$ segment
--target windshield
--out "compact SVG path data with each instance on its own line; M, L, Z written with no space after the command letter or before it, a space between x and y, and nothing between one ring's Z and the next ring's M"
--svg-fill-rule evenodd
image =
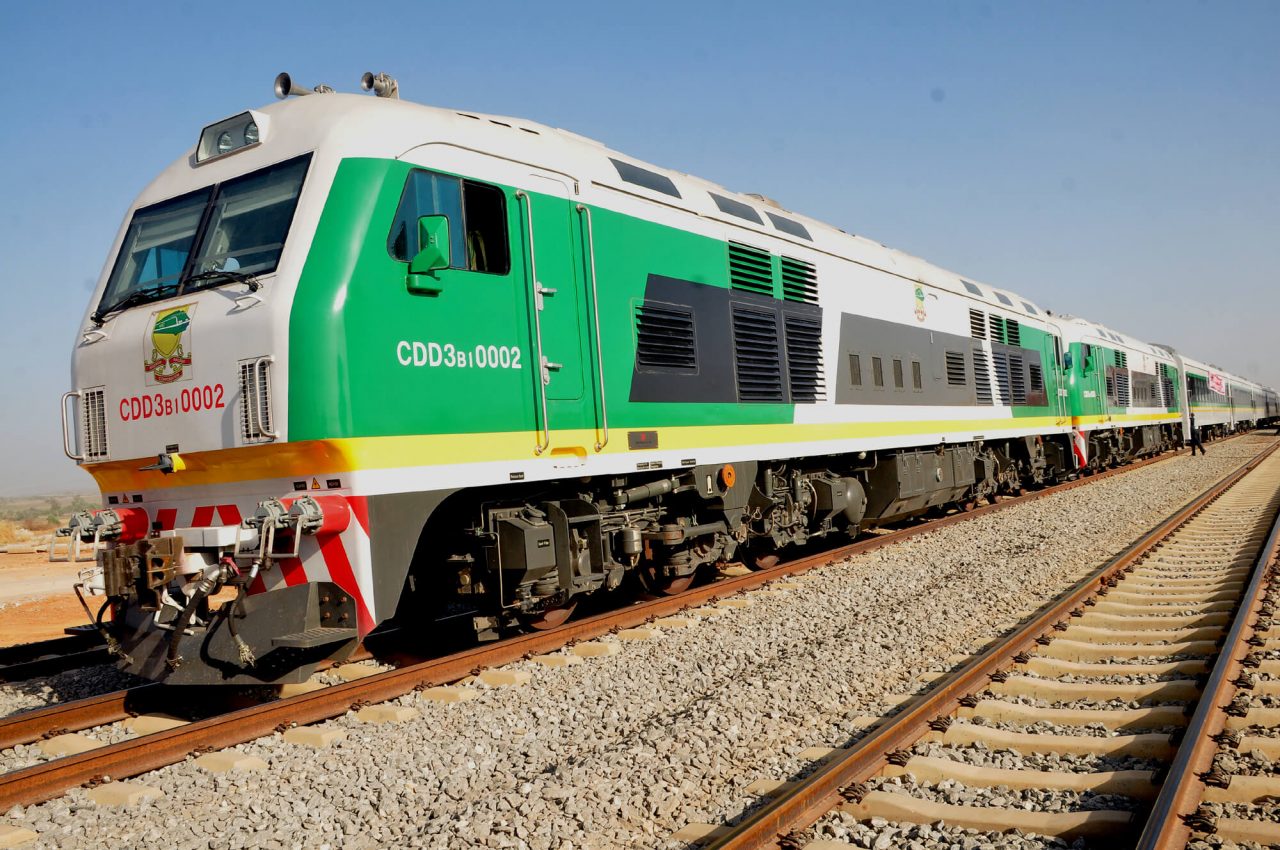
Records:
M275 269L288 232L309 161L310 154L138 210L132 219L97 312L109 312L118 305L143 303L227 282L217 272L257 276Z

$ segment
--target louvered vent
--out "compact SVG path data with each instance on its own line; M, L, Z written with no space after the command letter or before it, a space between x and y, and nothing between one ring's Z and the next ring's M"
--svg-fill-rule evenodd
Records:
M793 403L816 402L825 398L821 341L821 320L815 317L785 316L785 339L790 396Z
M989 316L990 334L990 339L994 342L1005 342L1004 321L1002 317L993 314Z
M1115 399L1115 387L1112 375L1107 375L1105 379L1106 385L1106 394L1109 399Z
M1023 358L1018 355L1009 355L1008 360L1012 405L1025 405L1027 401L1027 391L1023 365Z
M993 397L988 364L985 351L979 348L973 350L973 361L977 403L989 405L993 403Z
M966 371L963 353L948 351L945 354L945 360L947 379L949 385L962 385L966 384Z
M985 326L984 315L981 311L970 309L969 313L971 336L977 339L986 339L986 330Z
M239 413L241 438L246 442L264 442L272 439L270 362L254 360L240 363L240 409Z
M1010 364L1008 356L1002 352L994 352L992 356L996 382L999 393L999 399L1001 404L1009 404L1011 400Z
M729 242L729 261L730 283L732 288L756 293L772 297L774 293L773 270L772 257L768 252L735 242Z
M1161 379L1162 399L1161 406L1168 407L1176 406L1173 380L1167 376Z
M1116 399L1118 406L1127 407L1131 405L1131 392L1130 377L1127 371L1117 371L1115 374L1115 381Z
M108 457L108 446L105 411L104 394L103 388L85 391L82 398L82 424L83 436L82 449L85 460L101 460Z
M784 402L777 323L773 313L755 310L737 305L733 308L734 349L739 402Z
M1015 320L1006 320L1005 324L1006 338L1007 345L1021 347L1020 330L1020 323Z
M1041 366L1033 363L1029 365L1029 388L1032 393L1043 393L1045 389L1042 370Z
M786 300L815 304L818 300L816 268L813 264L783 256L780 261L783 290L783 295Z
M1127 353L1122 351L1115 351L1116 359L1116 365L1121 368L1127 368Z
M637 343L637 362L639 366L689 373L696 371L697 363L694 322L692 310L649 302L636 307L635 320Z

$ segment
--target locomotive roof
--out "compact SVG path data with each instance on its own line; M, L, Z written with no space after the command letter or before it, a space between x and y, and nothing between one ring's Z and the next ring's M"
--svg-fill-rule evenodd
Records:
M702 178L647 163L576 133L523 119L429 106L406 101L343 93L324 93L273 102L251 112L268 120L273 144L195 166L194 148L162 174L139 198L139 204L155 202L183 191L242 172L245 162L259 159L265 165L280 158L266 149L297 151L328 147L344 156L399 157L427 142L443 142L563 174L578 183L580 192L603 187L810 249L882 269L896 275L982 301L990 306L1043 319L1046 313L1027 298L958 275L922 259L784 208L763 196L734 192ZM755 222L724 210L737 204L754 211ZM669 184L676 194L651 188L643 183ZM628 167L636 169L628 181L621 172ZM192 170L199 172L198 183L192 183Z

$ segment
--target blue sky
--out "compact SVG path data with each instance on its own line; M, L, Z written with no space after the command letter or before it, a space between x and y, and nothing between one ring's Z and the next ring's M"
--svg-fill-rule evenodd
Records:
M0 291L5 319L0 345L0 494L93 488L91 479L61 455L57 400L69 383L69 352L79 317L126 207L153 175L194 143L201 126L270 99L273 75L285 69L300 81L354 91L361 72L385 70L399 79L403 96L420 102L526 117L593 137L634 156L778 199L783 205L1029 297L1057 311L1090 315L1147 340L1166 342L1231 369L1279 386L1277 271L1280 260L1280 3L1268 2L1000 2L532 4L492 1L482 4L236 3L204 4L8 3L0 7L0 108Z

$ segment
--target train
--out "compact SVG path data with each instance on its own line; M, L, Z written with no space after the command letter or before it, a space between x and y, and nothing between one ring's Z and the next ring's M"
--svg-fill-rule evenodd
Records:
M70 390L62 399L64 452L96 479L102 509L75 515L58 533L88 560L75 589L125 672L179 685L270 685L302 681L379 629L400 628L438 641L480 641L561 624L581 601L617 592L674 593L727 562L767 568L787 548L1050 484L1182 446L1194 425L1208 437L1275 423L1280 415L1276 391L1091 321L1054 313L1032 301L794 212L769 199L649 164L571 132L520 119L408 103L391 76L368 73L358 94L302 87L282 73L274 102L205 125L191 149L158 174L127 209L74 341Z

